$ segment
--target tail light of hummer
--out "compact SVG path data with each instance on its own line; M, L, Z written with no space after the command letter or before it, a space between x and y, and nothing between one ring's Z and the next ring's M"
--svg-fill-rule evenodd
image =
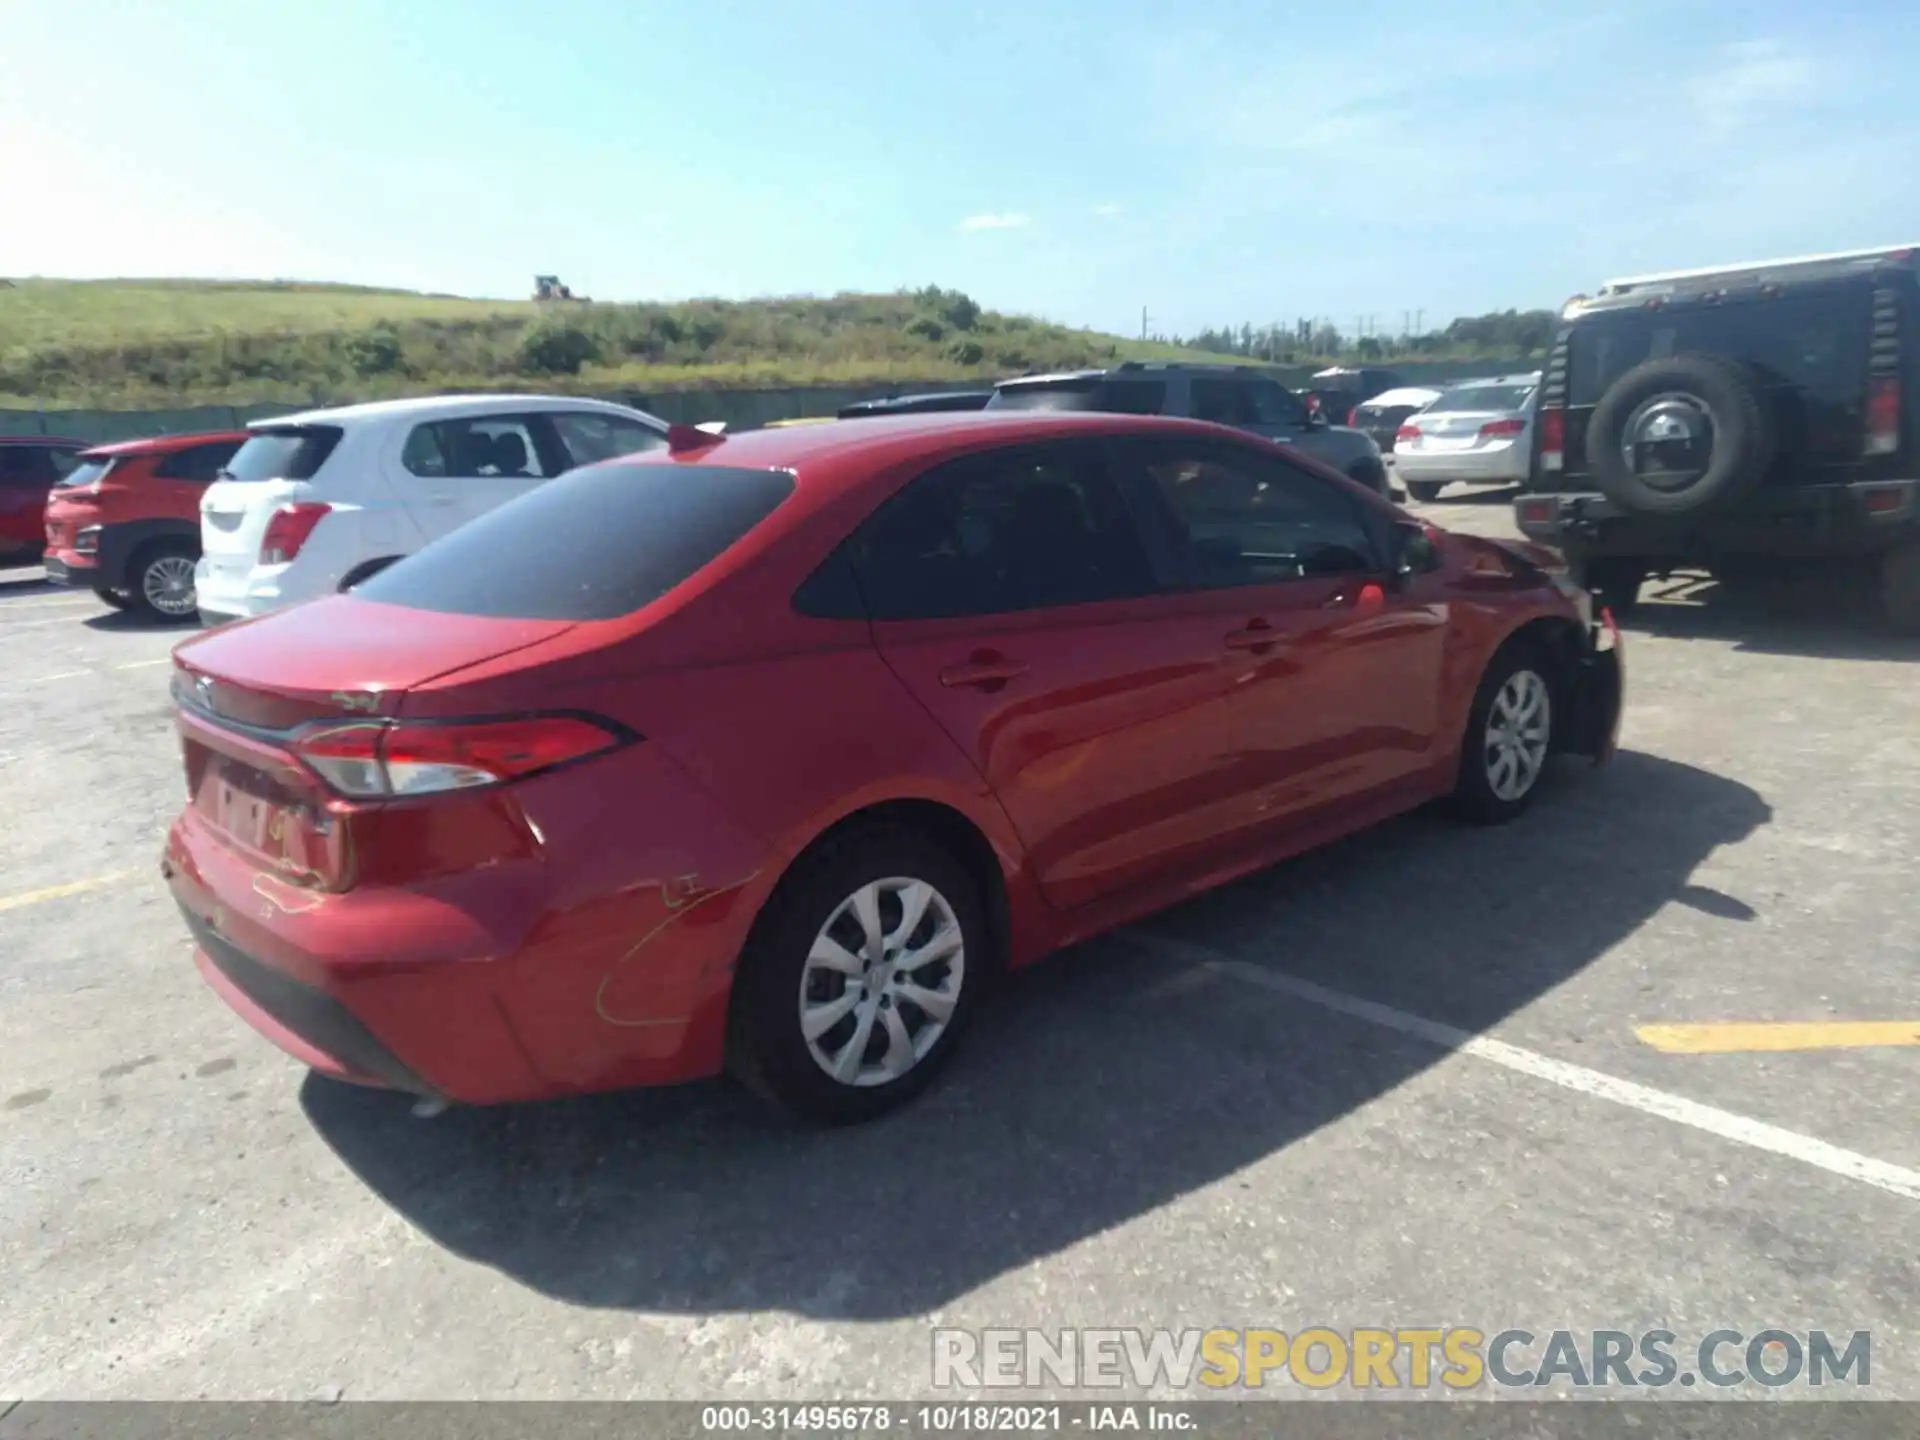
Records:
M1899 445L1900 411L1899 381L1897 376L1877 376L1869 381L1865 415L1865 454L1871 456L1895 453Z
M1558 472L1564 470L1565 458L1565 412L1562 407L1544 408L1539 416L1540 452L1540 467L1542 471Z

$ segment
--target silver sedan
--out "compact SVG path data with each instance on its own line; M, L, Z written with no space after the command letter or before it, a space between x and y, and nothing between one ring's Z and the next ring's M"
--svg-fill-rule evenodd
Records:
M1408 417L1397 432L1393 452L1395 473L1416 501L1434 501L1449 483L1508 486L1524 482L1528 472L1531 428L1540 375L1536 373L1469 380L1449 387L1427 406Z

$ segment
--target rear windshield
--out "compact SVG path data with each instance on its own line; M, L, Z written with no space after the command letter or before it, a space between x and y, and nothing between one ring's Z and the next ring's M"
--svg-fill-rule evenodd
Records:
M1537 386L1531 383L1516 385L1497 385L1461 387L1447 391L1429 406L1431 413L1493 411L1507 411L1524 409Z
M725 553L772 513L795 489L791 473L760 469L611 462L575 470L475 519L359 586L354 593L366 599L424 610L498 618L587 621L609 619L631 613L661 597Z
M60 488L91 486L105 475L113 463L111 459L84 460L55 483Z
M997 389L990 403L993 408L1061 412L1094 412L1144 414L1158 414L1164 409L1166 388L1164 382L1086 378L1031 384L1008 385Z
M342 429L332 426L306 426L302 427L279 427L256 431L236 451L219 477L225 481L258 482L279 479L301 481L312 479L342 437Z
M1859 405L1864 390L1869 346L1870 307L1864 287L1826 287L1778 297L1743 300L1686 309L1644 309L1596 314L1575 325L1570 344L1569 404L1592 406L1624 372L1647 360L1687 354L1719 354L1750 365L1768 382L1845 409Z

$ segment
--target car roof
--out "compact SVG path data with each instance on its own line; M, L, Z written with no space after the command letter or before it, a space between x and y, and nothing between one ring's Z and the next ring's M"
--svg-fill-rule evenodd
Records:
M1536 371L1504 375L1477 377L1446 382L1443 393L1474 386L1507 385L1538 385L1542 378L1542 372Z
M708 465L717 467L788 470L807 487L837 473L845 462L857 462L863 472L997 445L1069 438L1143 433L1194 434L1248 441L1245 432L1195 420L1096 412L984 410L871 416L775 429L762 429L726 435L695 450L654 450L602 463Z
M1389 407L1408 404L1423 404L1440 397L1444 392L1443 388L1428 386L1402 386L1385 391L1362 403L1369 407Z
M373 401L262 418L249 422L249 430L316 424L355 425L405 417L419 421L451 418L500 411L518 411L533 407L545 409L575 409L640 415L665 429L667 422L634 408L609 401L565 395L504 393L444 395Z
M1030 386L1038 387L1046 384L1137 375L1189 374L1246 376L1269 378L1258 365L1173 361L1127 361L1109 366L1030 374L1006 378L996 382L995 388Z
M246 430L157 435L131 440L90 446L84 453L89 457L125 457L147 454L169 454L206 444L227 443L243 443L248 437Z

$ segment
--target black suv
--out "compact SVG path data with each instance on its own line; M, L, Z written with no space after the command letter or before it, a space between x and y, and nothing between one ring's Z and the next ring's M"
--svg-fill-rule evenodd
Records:
M1516 503L1518 526L1531 538L1563 549L1573 573L1619 614L1630 608L1646 575L1703 566L1730 589L1765 586L1785 570L1813 563L1872 574L1887 616L1903 629L1920 628L1920 449L1912 422L1920 381L1920 249L1903 247L1609 281L1595 298L1570 301L1544 371L1528 486Z
M1292 448L1388 498L1392 498L1385 465L1375 440L1360 431L1332 425L1310 413L1304 402L1272 377L1246 366L1128 362L1113 367L1007 379L997 384L987 409L1079 410L1161 415L1198 419L1247 430Z

